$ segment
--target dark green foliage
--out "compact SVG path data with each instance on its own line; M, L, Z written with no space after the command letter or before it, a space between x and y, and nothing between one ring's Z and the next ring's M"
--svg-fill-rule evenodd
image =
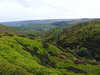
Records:
M80 69L72 67L73 66L70 66L66 68L69 72L70 71L77 73L83 73L87 74L88 73Z
M0 75L99 75L100 73L100 45L100 24L99 20L93 20L95 21L91 21L77 24L77 25L67 28L62 29L58 28L57 28L52 31L47 32L43 34L45 36L37 36L37 33L25 32L24 33L22 29L22 32L16 32L16 29L13 33L13 28L10 29L6 27L5 26L1 26L0 39ZM8 29L6 31L5 27L6 28ZM65 24L64 22L63 24Z
M42 42L43 48L49 48L49 46L47 42Z

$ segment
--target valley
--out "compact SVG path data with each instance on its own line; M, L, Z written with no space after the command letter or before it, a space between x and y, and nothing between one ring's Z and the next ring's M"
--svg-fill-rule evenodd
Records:
M100 30L100 19L82 19L74 20L68 19L70 20L63 19L65 20L54 20L34 21L23 22L3 23L0 24L0 75L100 75Z

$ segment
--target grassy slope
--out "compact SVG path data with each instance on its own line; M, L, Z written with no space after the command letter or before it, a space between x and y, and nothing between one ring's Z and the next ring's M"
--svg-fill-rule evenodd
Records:
M37 40L33 40L35 41L26 38L16 37L17 36L11 37L5 36L1 38L0 39L0 62L1 60L0 65L0 69L2 73L0 74L5 75L14 75L15 72L15 75L31 75L35 74L36 75L41 75L39 74L45 75L49 73L50 72L51 72L50 75L52 75L52 73L56 75L56 71L51 68L50 69L46 67L39 64L40 63L42 63L38 57L34 55L35 56L30 55L32 54L28 52L23 49L25 47L23 46L16 41L17 40L21 42L24 42L22 43L29 46L27 47L31 50L33 50L34 47L40 48L39 49L37 53L37 54L42 56L43 55L47 52L49 51L50 48L53 49L57 50L57 52L60 52L60 50L51 45L51 46L48 50L48 51L45 50L42 46L41 41L40 44Z
M8 36L10 35L0 37L0 74L3 75L99 75L100 73L100 66L99 62L96 62L90 59L84 58L86 57L81 58L80 56L77 57L76 54L73 53L79 49L77 48L76 48L75 44L73 45L75 46L71 46L73 43L77 43L78 41L80 46L84 46L85 42L83 41L87 42L85 41L90 42L86 40L87 36L84 36L84 41L80 40L80 42L79 39L81 38L77 38L78 32L82 31L81 34L83 34L83 31L87 29L87 26L83 26L80 30L74 30L73 29L74 33L70 31L70 35L68 35L68 33L65 29L63 34L59 39L59 41L58 41L56 40L57 43L63 39L65 41L62 43L60 42L60 45L58 44L56 46L49 42L44 42L44 40L37 38L33 40L30 39L26 37L20 37L15 35L13 36ZM97 23L95 27L96 31L96 37L93 39L99 40L99 29L100 25L98 24ZM79 61L79 59L84 60L86 61L81 63L80 62L76 63L75 60L77 59ZM64 43L65 44L69 44L71 45L69 47L65 47ZM89 38L92 38L92 35L95 35L93 34L91 34L91 31L89 35L91 35ZM72 28L68 29L71 30L72 30ZM70 49L72 49L71 51L70 53ZM76 28L78 27L76 26L75 26ZM60 49L58 48L61 47ZM82 36L83 38L83 35ZM50 37L51 39L51 36ZM47 41L47 38L46 39Z
M58 55L57 57L56 54L62 54L63 52L59 50L59 49L52 45L48 45L51 46L47 49L43 48L41 42L38 40L31 40L27 38L23 38L15 36L13 37L5 36L1 38L0 39L0 62L1 60L0 65L0 69L1 75L62 75L66 74L67 75L67 74L80 75L84 75L86 74L77 73L79 74L71 72L70 72L65 69L69 66L71 66L76 67L88 72L88 74L93 75L99 75L95 73L99 73L99 65L93 66L95 65L87 64L74 64L72 60L70 59L72 59L71 54L67 55L69 54L66 55L66 52L65 54L67 57L66 60L62 58L61 59ZM35 47L39 48L37 54L32 56L30 53L24 50L23 51L23 46L18 43L15 39L19 40L19 41L23 42L23 44L27 45L30 50L31 50ZM49 57L48 57L50 61L49 60L46 64L45 61L45 59L44 61L40 59L44 59L46 56L47 58L47 53ZM50 64L53 62L57 63L53 66ZM50 55L49 52L49 50L52 54L53 52L53 55ZM38 56L39 54L41 57L41 58ZM42 56L42 55L46 55L43 57Z

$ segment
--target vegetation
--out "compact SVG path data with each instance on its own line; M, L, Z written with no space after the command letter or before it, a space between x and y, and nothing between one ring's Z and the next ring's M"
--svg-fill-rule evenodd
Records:
M56 28L60 27L61 28L68 27L74 24L79 22L83 22L88 21L93 19L50 19L48 20L34 20L22 21L8 22L1 22L1 24L5 24L4 25L12 27L16 29L17 28L19 30L21 30L33 32L45 32L50 31Z
M99 31L100 25L100 20L98 19L95 20L86 22L78 23L73 26L66 28L64 26L64 29L57 28L51 31L45 32L41 32L44 33L43 36L36 33L34 33L15 28L11 27L3 26L5 25L0 25L0 67L0 75L100 75L100 46L99 48L100 40L100 29Z

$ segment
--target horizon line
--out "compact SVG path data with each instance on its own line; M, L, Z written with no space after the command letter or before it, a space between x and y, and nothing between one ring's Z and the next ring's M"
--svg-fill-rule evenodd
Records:
M27 21L36 21L49 20L61 20L65 19L63 20L68 20L69 19L69 20L82 19L100 19L100 18L63 18L59 19L61 18L53 18L49 19L35 19L23 20L18 20L6 21L0 21L0 23L5 22L14 22Z

